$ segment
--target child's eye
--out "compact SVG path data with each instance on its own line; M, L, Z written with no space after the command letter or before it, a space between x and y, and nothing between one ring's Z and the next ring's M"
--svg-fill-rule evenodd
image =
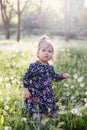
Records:
M49 50L47 51L50 53L53 51Z
M45 52L45 50L41 50L44 52Z

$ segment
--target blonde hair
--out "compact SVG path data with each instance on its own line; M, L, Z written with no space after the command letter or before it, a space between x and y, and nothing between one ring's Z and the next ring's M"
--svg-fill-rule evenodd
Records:
M39 55L39 51L43 44L46 43L47 43L48 46L46 47L51 47L54 55L54 48L51 41L48 36L44 35L42 36L41 36L38 44L37 55L38 56ZM52 59L53 61L53 56Z

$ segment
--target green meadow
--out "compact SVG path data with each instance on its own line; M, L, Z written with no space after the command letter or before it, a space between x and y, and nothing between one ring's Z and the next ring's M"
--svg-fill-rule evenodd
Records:
M87 41L82 41L72 40L68 43L62 40L58 41L59 40L56 38L51 39L55 42L55 46L60 46L60 47L56 49L56 55L54 61L54 65L57 72L68 73L71 75L71 78L67 80L66 79L61 82L55 83L53 81L53 88L56 101L57 109L57 113L55 117L54 118L50 118L44 115L42 119L43 125L41 126L41 130L87 130L87 47L86 43ZM34 56L33 51L33 45L30 50L26 49L25 52L23 49L17 50L11 50L9 51L4 49L0 50L0 130L37 130L37 128L38 124L36 120L33 120L29 113L27 115L23 115L22 111L23 99L23 95L22 78L27 68L32 60ZM27 44L28 48L31 44L35 44L31 42L34 40L31 38ZM14 44L13 42L12 45ZM57 44L60 43L59 45Z

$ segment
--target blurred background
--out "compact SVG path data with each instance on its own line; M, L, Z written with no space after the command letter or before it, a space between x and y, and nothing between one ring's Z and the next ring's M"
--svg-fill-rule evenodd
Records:
M31 35L41 35L43 34L60 36L64 37L66 41L69 41L69 39L79 39L83 40L87 38L87 0L44 0L0 0L0 39L15 39L18 41L24 37L28 37Z

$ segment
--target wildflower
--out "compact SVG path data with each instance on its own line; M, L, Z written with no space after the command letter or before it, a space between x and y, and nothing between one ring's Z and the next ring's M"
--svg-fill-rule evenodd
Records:
M10 99L9 95L8 97L7 95L6 100L9 101Z
M65 88L66 87L70 87L69 86L67 83L64 83Z
M8 84L7 82L6 87L8 90L11 86L11 84L9 83Z
M81 113L78 108L73 108L72 110L71 108L71 113L76 115L81 116Z
M82 75L79 79L78 77L78 82L82 82L84 78Z
M87 98L86 99L85 97L84 102L87 102Z
M85 108L87 108L87 103L85 103Z
M72 85L71 88L72 89L75 87Z
M5 77L5 81L9 81L9 78L7 77Z
M3 80L2 77L1 79L0 77L0 84Z
M78 78L78 75L76 74L75 73L73 77L76 79Z
M67 91L66 96L70 96L70 92L68 92Z
M64 110L58 112L60 116L61 115L67 114L67 111L62 111Z
M82 88L85 86L84 83L81 83L80 86Z
M74 100L76 98L73 96L71 96L71 100Z
M2 95L2 92L0 90L0 95Z
M24 116L21 120L22 122L26 122L27 120Z
M9 108L9 106L7 104L4 108L4 110L8 110Z
M4 101L3 100L3 98L0 98L0 102Z
M7 126L6 125L5 130L11 130L13 129L9 126Z
M84 95L87 95L87 92L85 92Z
M13 77L9 78L12 80L15 78Z

